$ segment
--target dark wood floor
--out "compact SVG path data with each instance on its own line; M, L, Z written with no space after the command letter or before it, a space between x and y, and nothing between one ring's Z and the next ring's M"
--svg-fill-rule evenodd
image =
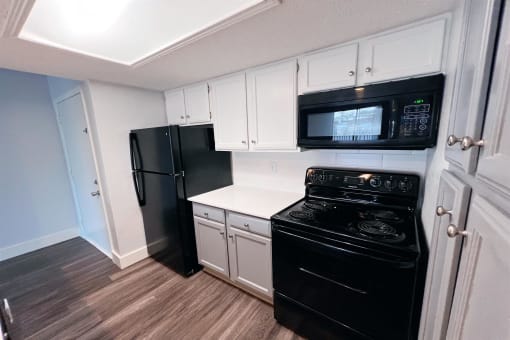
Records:
M187 279L183 278L155 260L150 258L121 271L105 256L82 239L78 238L34 252L0 262L0 296L9 299L22 338L29 339L243 339L298 339L297 335L275 323L271 306L205 273L201 272Z

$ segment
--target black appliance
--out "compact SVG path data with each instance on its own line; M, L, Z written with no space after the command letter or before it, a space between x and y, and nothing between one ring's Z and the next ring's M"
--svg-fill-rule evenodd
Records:
M186 198L232 184L231 163L231 153L215 151L213 130L211 125L200 125L187 127L171 126L132 130L129 136L131 155L132 176L139 205L142 211L146 240L151 256L164 250L165 264L182 275L189 276L200 269L197 258L193 222L192 205Z
M274 313L278 322L306 337L316 339L415 339L417 335L425 278L427 259L427 250L416 205L419 191L419 177L411 174L357 171L323 168L309 168L306 173L306 193L305 198L271 217L272 229L273 278L274 294Z
M423 149L434 146L436 142L444 83L444 75L438 75L359 87L300 95L298 99L299 107L298 145L307 148L359 148L382 149Z

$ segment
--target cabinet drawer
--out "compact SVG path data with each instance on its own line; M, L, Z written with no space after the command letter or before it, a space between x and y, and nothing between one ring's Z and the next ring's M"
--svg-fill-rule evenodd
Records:
M227 226L234 227L243 230L249 231L258 234L266 236L271 237L270 226L270 221L263 219L227 211Z
M193 203L193 214L200 217L218 222L224 224L225 222L225 217L224 210L222 209L209 206L196 203Z

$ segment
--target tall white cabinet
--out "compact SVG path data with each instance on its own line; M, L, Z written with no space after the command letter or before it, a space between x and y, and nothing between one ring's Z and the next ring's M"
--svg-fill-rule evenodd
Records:
M449 131L473 132L473 122L478 121L483 130L477 128L483 142L478 139L479 135L450 136L447 148L454 148L445 155L450 162L449 169L443 173L438 198L437 219L433 236L420 335L422 340L450 339L454 340L489 339L506 339L510 337L510 297L507 290L510 285L510 190L508 170L510 165L510 128L506 118L509 114L507 103L510 96L510 8L506 6L500 18L501 0L482 1L467 1L464 35L465 50L458 64L460 74L457 85L457 95L467 95L462 111L453 111ZM497 46L494 64L485 62L493 59L493 46ZM495 28L499 23L500 31L498 41ZM482 100L488 94L488 103ZM490 77L490 84L485 82Z

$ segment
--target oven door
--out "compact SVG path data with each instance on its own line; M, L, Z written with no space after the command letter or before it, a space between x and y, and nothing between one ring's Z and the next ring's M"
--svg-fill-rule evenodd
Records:
M416 268L414 261L399 261L394 258L387 258L361 253L348 247L342 248L296 234L283 227L274 225L272 234L273 248L273 280L275 291L335 321L350 331L369 339L409 339Z

